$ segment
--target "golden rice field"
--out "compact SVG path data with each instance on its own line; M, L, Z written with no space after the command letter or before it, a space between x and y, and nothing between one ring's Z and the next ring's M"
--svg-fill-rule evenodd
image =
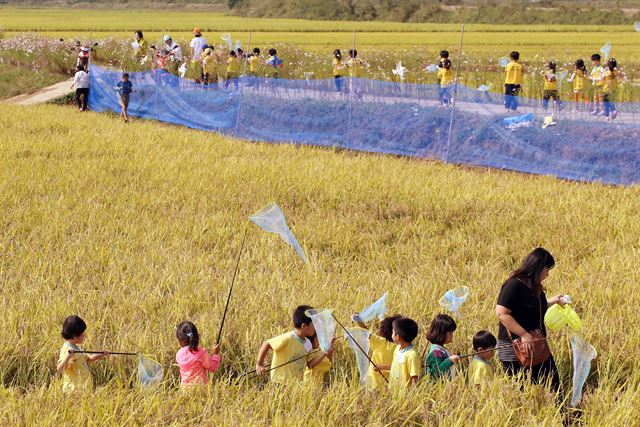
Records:
M69 108L52 106L24 107L0 105L0 297L3 309L0 343L0 425L453 425L561 425L566 416L552 397L538 387L513 383L502 376L490 387L470 390L461 374L448 384L425 381L405 396L366 393L359 389L353 353L340 341L326 391L302 385L280 390L258 380L235 382L231 375L253 369L260 342L289 328L290 311L300 303L332 308L342 321L389 290L390 311L413 317L421 327L417 348L424 350L426 326L440 310L437 300L448 289L465 284L472 291L450 349L468 353L473 335L479 329L497 330L494 308L498 290L505 277L531 249L541 244L552 252L558 262L546 284L549 293L570 293L584 322L583 336L600 352L584 391L581 416L571 411L573 425L602 426L639 425L640 367L637 362L640 294L637 290L640 225L637 214L638 187L616 187L560 181L554 178L458 167L420 160L305 147L252 143L142 120L125 125L110 114L78 113ZM160 389L144 392L135 385L135 362L114 356L91 366L97 385L95 392L76 398L63 398L54 365L62 342L59 332L65 315L80 314L89 323L87 348L147 352L164 365L168 376ZM214 343L241 238L247 226L248 238L222 342L223 365L207 388L183 392L177 386L175 325L187 318L197 323L206 348ZM271 200L279 203L315 267L309 272L285 243L249 224L247 217ZM566 392L571 385L571 359L567 331L549 336Z
M393 50L415 47L417 55L432 55L443 48L457 51L460 35L460 24L328 21L312 21L296 19L280 19L246 18L221 14L188 11L48 9L30 9L0 8L0 25L8 35L34 31L48 36L85 39L98 39L110 36L131 37L134 30L144 30L149 41L160 42L163 33L171 33L174 37L187 39L195 26L201 27L206 36L219 43L219 33L230 32L246 45L251 30L252 44L262 46L275 43L290 43L308 49L320 50L337 48L350 49L353 43L353 31L357 32L356 42L359 50L378 48ZM637 62L637 46L640 41L640 35L630 26L520 25L505 25L471 24L466 26L464 53L473 56L502 56L516 48L525 56L555 57L563 61L565 54L571 60L575 57L590 55L605 43L612 42L613 54L624 59L626 63Z

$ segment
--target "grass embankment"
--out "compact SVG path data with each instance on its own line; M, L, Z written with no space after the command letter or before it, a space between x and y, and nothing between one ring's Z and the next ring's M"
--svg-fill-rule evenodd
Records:
M355 383L355 360L343 341L338 347L328 392L302 387L281 391L255 383L234 385L221 379L231 372L253 369L257 348L263 340L288 329L291 310L300 303L333 308L341 321L388 290L390 311L414 317L421 326L418 351L425 349L424 333L432 317L441 310L436 301L449 288L466 284L472 291L450 349L459 353L471 350L471 336L480 328L495 331L494 300L507 273L535 246L544 245L558 258L547 284L549 293L570 293L586 327L582 333L600 353L585 391L583 419L586 425L626 425L638 423L640 369L637 363L639 299L637 187L619 188L492 171L468 170L424 161L281 145L254 144L141 120L125 125L109 115L78 114L67 108L48 106L29 108L0 106L0 295L3 305L3 333L0 338L1 424L66 424L82 422L101 424L259 424L306 425L381 425L407 422L452 425L559 425L561 418L552 398L534 387L520 388L501 377L490 389L470 390L461 376L447 385L424 382L406 399L364 394ZM147 394L130 387L135 362L115 357L91 366L98 385L95 394L72 400L61 399L55 368L63 317L76 312L89 322L87 347L151 353L164 365L169 377L162 389ZM173 329L184 318L197 323L205 346L213 345L243 229L251 227L223 339L223 366L207 390L183 394L176 389L177 370L171 365L178 346ZM285 243L247 223L247 217L270 200L278 201L313 262L315 273L310 273ZM571 363L567 333L553 333L550 340L566 387L571 380Z
M60 75L44 70L40 70L36 72L26 72L24 68L6 64L0 64L0 99L5 99L25 93L29 93L58 82L64 78Z

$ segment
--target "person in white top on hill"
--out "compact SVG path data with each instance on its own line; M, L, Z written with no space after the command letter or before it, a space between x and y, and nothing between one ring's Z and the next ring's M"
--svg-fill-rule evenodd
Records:
M80 112L87 110L90 82L88 73L84 69L83 65L77 65L76 70L71 88L72 89L76 86L76 92L75 97L78 104L79 110Z

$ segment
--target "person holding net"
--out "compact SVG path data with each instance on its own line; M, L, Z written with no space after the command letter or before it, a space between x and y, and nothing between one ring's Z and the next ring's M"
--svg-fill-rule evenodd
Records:
M205 349L200 346L200 337L197 327L191 321L184 321L176 328L176 337L181 347L176 354L176 362L180 368L181 386L188 386L196 384L204 385L208 383L208 372L216 372L221 364L220 349L220 344L214 345L212 355Z
M93 386L93 377L89 369L88 364L102 359L108 356L108 352L97 354L84 354L80 346L86 340L86 332L87 326L83 319L76 315L66 317L63 323L61 335L65 341L59 353L57 365L57 372L62 375L63 384L62 389L64 393L73 393L77 392L90 391Z
M305 312L313 308L306 305L300 305L293 311L292 320L294 329L266 341L262 344L258 354L255 372L261 377L270 372L271 382L279 384L285 384L295 381L303 381L305 368L312 369L321 363L323 359L332 353L333 346L329 352L315 351L312 358L310 354L313 348L312 337L316 334L312 319ZM265 362L266 357L270 351L274 351L270 369L266 369Z

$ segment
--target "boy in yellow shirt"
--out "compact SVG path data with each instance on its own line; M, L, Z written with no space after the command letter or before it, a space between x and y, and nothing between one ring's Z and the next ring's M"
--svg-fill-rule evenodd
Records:
M400 317L393 322L393 327L392 337L397 346L394 351L393 360L391 365L389 383L389 389L396 390L406 389L417 384L421 370L421 366L420 357L417 353L412 344L413 340L418 336L418 326L416 322L409 318Z
M259 77L264 77L264 73L261 72L260 66L262 62L260 55L261 51L257 47L253 49L253 53L247 58L247 62L249 67L248 74L250 77L250 83L254 88L254 90L259 90L260 82Z
M255 77L259 76L259 69L261 61L260 54L260 49L256 47L253 49L253 53L247 58L247 62L249 66L248 75Z
M493 358L497 341L494 335L487 331L478 331L473 338L473 347L476 354L470 364L468 374L468 381L471 386L476 386L492 382L494 378L494 369L490 361Z
M306 311L313 308L302 304L294 310L292 317L294 330L272 338L263 343L258 354L256 366L256 373L261 376L266 375L267 369L264 364L265 359L270 350L274 351L270 369L272 382L282 384L303 380L305 368L314 369L332 350L326 353L320 351L313 358L303 357L312 351L313 345L309 338L315 336L315 329L311 318L306 315Z
M601 55L597 53L591 56L591 61L593 67L589 76L589 80L591 80L592 84L591 90L593 94L592 98L593 100L593 108L590 114L593 115L602 115L601 106L603 103L603 89L605 72L605 68L601 64Z
M523 66L519 61L521 55L516 51L512 51L510 54L510 62L506 67L505 90L505 108L508 112L517 110L518 104L518 97L523 80L523 75L524 71Z
M451 67L451 61L448 59L444 59L441 64L441 68L439 70L437 75L439 84L438 92L439 98L441 105L449 105L453 101L451 95L450 91L451 87L455 80L455 75Z
M239 63L236 52L232 49L229 53L229 57L227 61L226 78L224 88L227 89L231 80L233 81L235 90L238 90L239 65Z
M86 331L87 325L80 317L73 315L68 317L63 321L62 336L65 341L60 351L57 366L57 371L62 374L63 384L63 392L68 393L87 391L91 390L93 383L92 375L88 367L88 363L99 360L107 356L108 353L90 355L76 352L82 351L79 345L83 343L86 337Z

